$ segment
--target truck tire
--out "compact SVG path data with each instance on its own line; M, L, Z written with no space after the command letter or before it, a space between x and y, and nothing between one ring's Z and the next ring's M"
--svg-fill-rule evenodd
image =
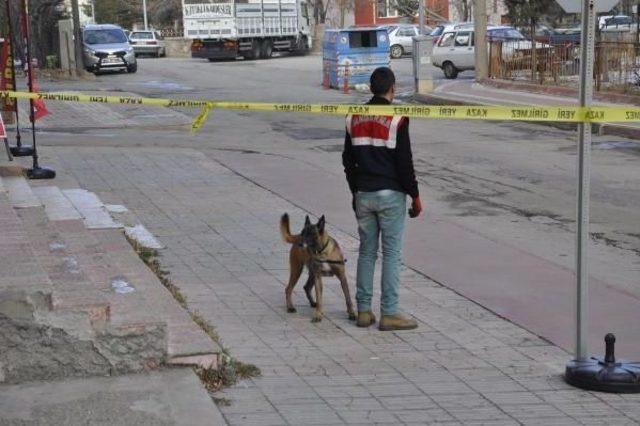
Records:
M260 58L261 52L261 45L259 41L255 39L252 42L251 50L246 53L245 55L245 59L254 60L256 60Z
M262 59L268 59L272 57L273 51L273 45L271 41L272 40L263 40L261 44L261 48L260 57Z
M305 36L298 38L292 50L291 51L292 54L297 55L303 56L307 54L309 49L308 48L308 40L306 36Z
M458 75L459 71L458 70L454 65L453 63L447 61L443 64L443 68L442 68L446 79L456 79Z

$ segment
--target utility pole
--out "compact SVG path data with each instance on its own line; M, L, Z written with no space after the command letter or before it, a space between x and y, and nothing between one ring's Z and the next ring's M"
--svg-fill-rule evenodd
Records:
M98 23L96 22L95 11L95 0L91 0L91 4L92 18L92 23L94 24Z
M487 31L486 0L476 0L474 6L475 50L475 67L476 81L480 82L488 78L488 56Z
M426 0L419 0L419 10L418 8L419 14L419 35L422 36L426 34L424 34L425 26L425 8L424 1Z
M144 24L144 29L145 31L148 30L148 25L147 8L147 4L146 0L143 0L143 6Z
M84 71L83 56L83 46L81 30L80 25L80 18L78 0L71 0L72 10L72 15L74 30L74 45L76 68L76 73L78 76L82 75Z

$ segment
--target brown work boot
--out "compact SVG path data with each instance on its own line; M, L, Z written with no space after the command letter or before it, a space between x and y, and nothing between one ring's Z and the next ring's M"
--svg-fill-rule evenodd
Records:
M363 312L358 312L357 320L356 325L359 327L364 327L362 328L368 327L376 322L376 319L374 314L370 311L367 311Z
M379 326L379 330L383 331L402 330L411 330L417 328L418 326L417 322L414 319L395 314L397 315L382 315L380 321Z

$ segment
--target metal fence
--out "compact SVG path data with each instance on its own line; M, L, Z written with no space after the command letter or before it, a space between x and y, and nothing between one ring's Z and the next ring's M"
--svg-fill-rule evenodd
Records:
M160 33L162 37L169 38L179 38L184 36L184 32L182 28L164 28L157 31L161 32Z
M490 65L489 73L491 78L534 82L538 84L549 84L572 87L578 85L580 68L580 44L572 42L553 43L545 42L535 42L535 50L531 41L525 40L517 41L491 41L490 46ZM625 93L640 94L640 52L638 44L629 42L597 42L595 52L595 67L594 78L596 83L595 89L599 91L615 91Z

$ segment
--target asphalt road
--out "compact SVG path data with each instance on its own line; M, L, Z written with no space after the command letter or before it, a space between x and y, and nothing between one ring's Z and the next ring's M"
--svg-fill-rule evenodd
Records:
M411 133L416 167L427 217L409 223L406 258L426 275L448 277L443 269L458 270L464 263L481 265L493 257L515 252L541 260L539 266L522 268L521 274L533 277L540 272L534 268L559 268L566 282L574 265L576 133L533 124L501 122L468 122L412 120ZM106 132L98 129L59 133L49 128L52 137L43 144L74 144L158 146L196 148L279 195L317 214L327 212L328 220L355 234L356 230L339 161L345 122L338 117L214 111L206 126L196 135L164 126L143 132L131 127ZM276 102L362 102L369 96L365 93L344 94L321 87L321 57L280 57L265 61L233 61L213 63L188 59L142 59L136 75L118 74L100 75L95 81L54 83L43 82L44 88L59 90L97 90L135 92L145 96ZM607 135L594 138L592 189L590 272L595 281L640 304L640 190L640 143ZM423 246L440 220L465 231L458 238L473 235L492 244L491 249L479 240L477 250L463 255L475 259L455 258L455 251L439 258L437 266L428 252L449 241L430 241L432 248ZM392 63L399 77L399 102L411 102L411 59L405 58ZM496 289L482 289L483 282L491 282L490 272L484 279L469 275L468 281L476 280L481 302L502 313ZM522 292L534 291L535 279L529 280ZM640 317L636 310L636 315L622 320L638 323ZM518 318L517 309L504 309L514 313L516 322L530 321ZM434 70L435 79L442 79L440 70ZM472 74L462 74L461 78L473 78ZM464 240L454 242L464 247ZM564 309L573 302L567 299ZM565 319L573 319L567 311Z

